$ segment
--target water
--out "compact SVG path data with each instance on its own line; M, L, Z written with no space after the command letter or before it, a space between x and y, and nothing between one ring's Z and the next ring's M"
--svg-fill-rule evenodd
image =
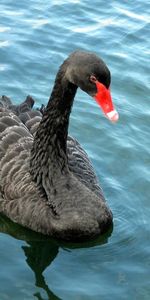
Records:
M92 243L74 246L49 240L28 230L23 229L1 216L0 221L0 300L27 300L34 299L45 300L50 299L79 300L121 300L150 300L150 225L149 221L150 213L149 197L150 193L149 158L150 141L149 137L150 115L148 94L149 90L148 81L149 56L148 31L148 1L99 1L80 0L26 1L1 0L0 5L0 93L9 96L17 103L23 100L30 93L36 100L37 106L47 101L58 67L71 51L78 49L94 51L106 61L112 73L112 91L114 102L120 114L120 122L115 125L110 124L104 117L94 101L81 91L78 92L71 118L70 133L80 141L89 154L101 183L106 197L114 215L114 225L113 232Z

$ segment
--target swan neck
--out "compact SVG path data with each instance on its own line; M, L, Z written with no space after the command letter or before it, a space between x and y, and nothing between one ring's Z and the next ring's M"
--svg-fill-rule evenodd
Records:
M78 87L68 81L65 76L65 69L63 64L57 75L51 95L47 106L45 110L34 140L33 145L31 152L30 168L33 179L45 189L46 193L48 193L47 189L51 186L55 186L58 179L65 175L66 176L69 171L68 169L67 154L67 139L69 122L69 118L74 98Z

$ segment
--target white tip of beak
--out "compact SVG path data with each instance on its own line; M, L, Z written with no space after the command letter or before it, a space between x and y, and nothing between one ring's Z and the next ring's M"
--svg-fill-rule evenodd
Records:
M113 110L108 113L106 113L107 118L111 121L113 122L117 122L119 118L119 115L117 111L115 110Z

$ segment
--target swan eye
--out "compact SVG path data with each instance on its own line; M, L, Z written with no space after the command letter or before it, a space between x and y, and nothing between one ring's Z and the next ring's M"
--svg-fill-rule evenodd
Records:
M90 77L90 82L95 83L96 83L97 80L95 76L92 74Z

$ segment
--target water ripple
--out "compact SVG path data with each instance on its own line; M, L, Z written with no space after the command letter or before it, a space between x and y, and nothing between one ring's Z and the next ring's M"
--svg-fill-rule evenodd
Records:
M36 29L37 28L42 27L42 26L50 23L51 22L47 19L44 19L30 20L27 19L24 21L32 25L32 28Z
M146 14L142 15L138 14L140 13L135 13L131 11L118 7L116 7L117 10L122 13L126 16L131 18L132 19L140 20L148 23L150 20L150 19L149 15L144 15Z
M0 48L7 47L10 45L10 41L6 40L7 41L0 41Z
M72 30L73 32L84 33L88 33L93 31L98 30L104 27L108 27L107 26L115 24L114 18L110 18L110 19L101 20L96 24L88 26L80 27L73 27Z
M0 71L5 71L8 67L8 65L4 64L0 64Z
M0 15L7 16L11 16L9 17L14 16L14 17L17 16L22 16L25 14L23 12L19 11L13 11L6 9L4 9L4 10L0 12Z
M4 26L0 26L0 33L7 32L11 30L11 28L9 27Z

